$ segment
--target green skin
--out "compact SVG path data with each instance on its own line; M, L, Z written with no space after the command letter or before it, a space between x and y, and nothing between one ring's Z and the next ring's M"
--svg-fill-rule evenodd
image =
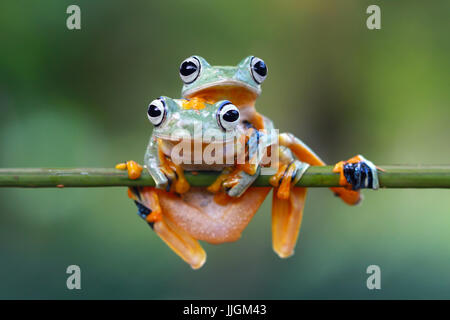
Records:
M183 100L165 97L161 97L165 102L167 113L164 120L161 125L154 127L146 152L144 162L147 169L156 183L156 188L165 189L169 182L169 178L161 171L160 166L161 165L158 154L158 138L164 141L179 141L189 135L191 141L206 142L210 142L204 139L206 134L210 134L217 138L222 138L224 142L231 139L239 138L245 133L245 129L242 124L238 124L234 129L227 131L222 129L217 120L217 113L220 107L225 101L220 101L214 104L209 104L205 103L205 108L200 110L184 109L182 105ZM253 182L259 174L259 169L255 175L249 175L242 171L240 183L229 190L228 194L232 196L240 196ZM196 137L195 135L201 127L203 137ZM257 139L251 137L252 145L257 143ZM260 142L264 141L264 138L259 138ZM256 152L256 148L252 148L253 152ZM208 166L203 163L203 167Z
M188 97L203 89L213 87L211 86L223 85L227 84L232 85L241 86L246 88L257 95L260 95L261 91L261 86L253 79L250 68L250 63L253 56L249 56L245 58L236 66L211 66L203 57L195 55L195 57L200 61L201 69L200 73L196 80L189 84L184 84L181 92L183 97Z
M182 97L188 98L195 95L198 92L204 89L225 85L245 88L247 91L254 93L257 98L261 93L261 85L256 82L253 77L251 71L251 61L254 56L248 56L245 58L235 66L211 66L203 57L196 55L192 56L196 58L200 61L200 74L192 83L184 84L181 91ZM264 116L265 129L269 130L274 128L272 121Z
M167 112L165 119L162 124L154 128L152 136L168 140L177 140L183 138L183 132L194 138L195 128L200 129L202 133L210 132L219 138L225 139L226 138L232 138L241 134L242 128L239 126L232 131L225 132L218 124L216 116L218 110L221 105L228 101L220 101L213 105L205 103L206 108L199 110L185 109L182 105L183 99L172 99L168 97L161 97L166 104Z

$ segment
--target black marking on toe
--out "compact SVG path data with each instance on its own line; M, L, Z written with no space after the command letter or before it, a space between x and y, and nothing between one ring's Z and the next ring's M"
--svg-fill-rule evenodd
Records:
M283 173L283 174L278 181L278 187L280 186L282 182L285 178L286 177L286 173L288 170L291 164L295 162L293 161L291 161L287 166ZM293 181L294 176L295 178L296 172L294 172L293 177L292 175L291 181Z
M139 188L135 186L131 186L133 187L129 187L133 194L140 200L141 200L141 197Z
M291 178L291 183L292 185L294 181L297 174L298 170L295 170Z
M134 201L138 209L138 212L137 212L140 217L146 221L147 216L153 211L147 207L139 202L138 201ZM154 222L148 222L149 226L153 229Z
M348 183L352 185L352 189L356 191L362 188L373 188L373 174L371 168L363 161L355 163L348 163L344 165L343 170L344 175ZM367 183L365 182L367 178Z
M344 165L343 170L344 175L348 183L352 185L352 189L354 190L358 190L359 189L360 171L356 169L356 165L352 163L348 163Z
M145 220L150 213L152 212L151 209L150 209L139 202L138 201L134 201L138 209L138 215Z
M166 186L166 190L164 191L169 192L170 192L171 187L172 183L172 179L168 178L168 182Z
M297 175L299 171L298 167L295 164L295 169L291 177L291 185L294 182ZM291 165L295 162L293 160L290 165Z
M371 169L370 168L369 166L368 169L368 186L366 187L374 189L373 188L373 173Z

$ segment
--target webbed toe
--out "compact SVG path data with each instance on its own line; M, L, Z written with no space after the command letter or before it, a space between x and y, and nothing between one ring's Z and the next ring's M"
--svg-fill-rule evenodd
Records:
M346 161L342 161L336 164L332 171L340 173L340 184L345 187L351 188L351 189L356 191L363 188L378 189L379 187L378 172L376 166L370 161L366 159L362 156L358 155Z

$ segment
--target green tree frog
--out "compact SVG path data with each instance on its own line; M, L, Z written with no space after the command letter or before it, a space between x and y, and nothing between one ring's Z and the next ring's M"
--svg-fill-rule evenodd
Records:
M248 156L250 143L257 132L250 132L240 119L240 111L230 101L219 101L214 104L177 99L162 97L151 102L147 114L149 120L154 127L146 153L144 162L157 187L129 188L129 197L135 201L141 215L152 227L155 232L184 260L194 268L201 268L207 257L198 240L206 241L214 244L237 240L256 212L270 190L270 187L258 188L249 188L260 170L257 162L255 171L248 164L236 165L237 153L242 152ZM215 183L209 187L190 187L184 176L184 170L197 171L208 170L223 171ZM142 168L132 160L124 164L117 165L118 169L127 169L131 178L138 178ZM215 163L209 163L206 155L209 147L215 143L217 147L208 153L215 155ZM195 143L199 145L201 157L200 161L196 161ZM223 156L216 158L218 150L223 150ZM264 137L259 137L257 143L262 143ZM181 145L184 149L175 151ZM181 156L176 161L174 155Z

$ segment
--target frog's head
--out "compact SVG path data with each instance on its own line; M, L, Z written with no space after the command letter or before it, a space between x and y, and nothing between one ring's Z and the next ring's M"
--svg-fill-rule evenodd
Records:
M182 96L186 98L197 97L205 99L207 101L216 101L224 99L228 99L240 107L244 105L252 105L261 92L261 84L265 79L267 75L267 67L263 60L254 56L249 56L244 59L236 66L211 66L204 58L195 55L188 58L183 61L180 66L180 77L184 84L182 90Z
M161 97L152 101L149 105L147 113L148 119L154 125L153 135L165 141L170 141L174 142L182 140L195 141L201 140L202 143L210 143L212 140L217 141L228 142L242 135L244 131L243 125L240 122L240 114L238 108L230 102L225 100L212 104L205 103L194 99L191 101L183 99L172 99L168 97Z

